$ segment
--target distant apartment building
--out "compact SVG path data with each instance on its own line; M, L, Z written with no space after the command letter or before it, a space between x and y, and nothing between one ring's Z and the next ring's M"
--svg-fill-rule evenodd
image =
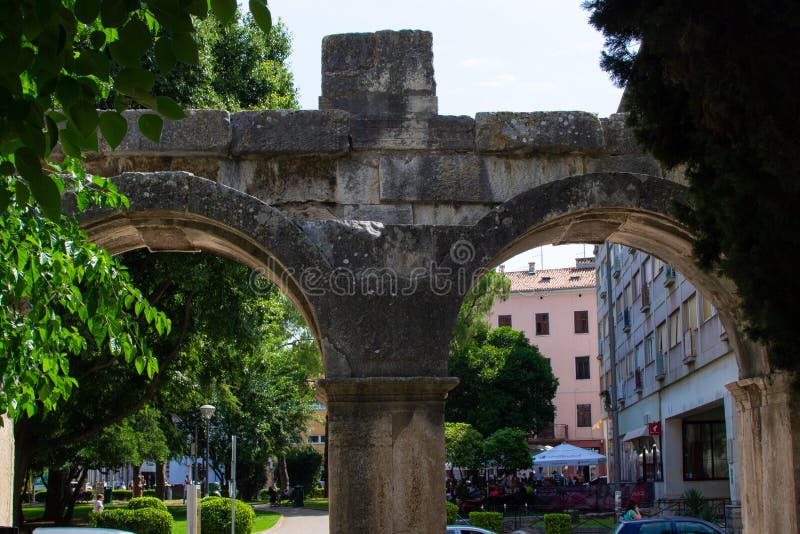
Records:
M679 498L688 488L698 489L707 498L738 500L735 467L735 409L732 398L724 385L739 379L735 357L727 342L727 336L710 301L679 273L655 257L627 247L609 244L596 247L598 357L600 361L600 385L604 400L604 425L609 453L609 473L615 473L614 462L620 461L622 482L651 482L655 499ZM620 450L613 450L613 437L616 432L620 442ZM610 403L614 386L617 400L616 406ZM619 427L613 425L615 409ZM616 377L612 372L612 359L615 363ZM615 343L611 344L611 327Z
M597 357L597 322L595 292L595 264L593 258L578 258L575 267L568 268L536 270L533 262L527 271L503 273L511 280L511 295L506 301L496 303L490 315L491 327L507 326L522 331L549 361L559 384L554 401L556 414L551 426L533 438L532 443L542 445L555 445L563 442L605 453L601 424L599 372Z

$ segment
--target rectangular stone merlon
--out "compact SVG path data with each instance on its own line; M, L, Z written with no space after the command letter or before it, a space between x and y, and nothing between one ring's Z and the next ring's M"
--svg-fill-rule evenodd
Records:
M394 156L383 156L380 161L381 201L471 202L485 203L491 195L487 174L481 157L472 154L454 155L420 154L409 155L398 154Z
M396 149L400 150L429 149L467 151L475 151L475 122L470 116L417 116L413 117L383 116L359 116L352 119L351 126L352 149Z
M498 153L522 155L536 153L569 153L573 152L596 153L604 150L603 130L600 121L596 115L585 112L571 111L569 112L547 112L515 113L511 112L481 113L476 114L476 145L479 153Z
M160 143L155 143L143 136L138 127L138 120L143 114L154 113L149 110L128 110L122 113L128 123L128 132L118 147L113 152L105 140L100 136L100 153L104 155L150 155L171 156L194 155L227 155L231 140L230 114L226 111L212 110L187 110L185 119L175 121L165 120Z
M606 147L607 151L612 154L640 154L644 152L638 146L632 131L625 125L627 114L623 113L617 113L605 118L600 119L603 129Z
M357 115L391 115L436 114L438 109L433 68L432 36L430 32L413 30L332 35L325 37L322 44L322 95L320 99L320 109L341 109Z
M324 111L298 110L267 110L263 111L247 111L231 114L232 136L231 154L235 156L244 155L271 155L306 154L324 153L329 154L346 153L349 149L348 137L350 124L350 113L334 110Z

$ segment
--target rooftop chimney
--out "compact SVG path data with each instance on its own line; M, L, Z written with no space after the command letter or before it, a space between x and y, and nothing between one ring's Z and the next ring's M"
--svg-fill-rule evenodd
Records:
M502 264L498 267L498 270L501 274L505 273L505 266L506 265Z
M528 265L528 274L532 275L536 273L535 262L529 262Z

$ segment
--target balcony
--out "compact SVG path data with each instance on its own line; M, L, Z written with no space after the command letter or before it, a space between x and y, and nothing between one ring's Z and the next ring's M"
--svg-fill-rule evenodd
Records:
M605 288L605 284L602 280L601 283L601 288L599 291L599 295L601 299L605 300L607 295L607 293Z
M656 370L655 379L659 381L664 381L666 374L666 365L664 353L659 351L656 354L655 362L656 366Z
M611 267L612 273L612 277L616 279L620 277L620 268L621 262L619 254L615 253L612 258L612 263Z
M625 333L629 333L631 328L631 316L629 308L625 308L623 312L623 320L622 322L623 326L623 330Z
M643 314L649 312L651 303L650 298L649 284L645 283L642 283L641 288L641 305L640 310Z
M674 284L676 277L676 271L670 266L666 266L664 272L664 287L668 287Z
M683 343L683 362L688 365L694 363L697 354L696 343L696 335L694 329L691 329L684 332Z
M641 368L636 367L634 377L634 389L636 393L641 393L643 389L643 379L642 372Z

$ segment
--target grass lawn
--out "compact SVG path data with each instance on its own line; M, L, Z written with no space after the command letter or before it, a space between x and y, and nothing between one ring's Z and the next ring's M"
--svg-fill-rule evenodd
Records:
M306 508L317 510L328 511L328 498L315 498L313 499L305 499L304 504Z

